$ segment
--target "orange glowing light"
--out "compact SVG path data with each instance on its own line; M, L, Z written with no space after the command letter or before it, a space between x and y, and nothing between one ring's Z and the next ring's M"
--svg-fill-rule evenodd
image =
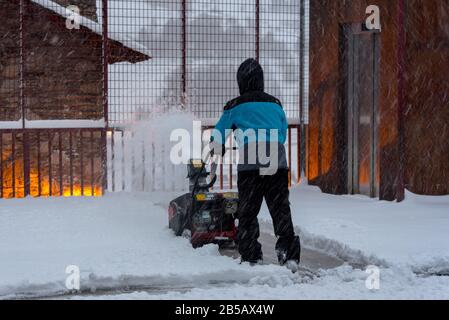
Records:
M3 176L0 182L2 184L3 198L7 199L16 198L23 198L25 194L23 167L23 160L15 160L14 167L11 165L3 165ZM30 196L37 197L61 196L59 182L53 180L51 186L51 195L50 192L50 185L48 176L41 177L39 184L39 176L37 170L31 170L30 175ZM75 183L72 188L73 192L71 190L70 186L64 185L62 195L64 197L78 197L82 196L93 197L99 197L103 195L103 188L95 184L92 191L92 185L84 186L84 193L79 183ZM13 175L14 177L14 184L13 181Z

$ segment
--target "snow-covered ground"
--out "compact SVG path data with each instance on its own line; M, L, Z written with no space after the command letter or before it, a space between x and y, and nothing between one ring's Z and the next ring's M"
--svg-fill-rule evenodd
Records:
M292 274L286 269L272 265L251 267L231 258L220 255L216 246L208 246L194 251L186 239L174 237L167 228L166 211L161 207L173 195L167 194L110 194L102 198L68 198L0 200L0 298L36 296L52 296L65 293L66 268L69 264L79 266L81 273L81 287L83 295L71 298L130 299L293 299L340 298L359 299L398 298L449 299L449 277L434 275L439 273L448 274L448 262L449 198L418 197L408 194L408 200L402 204L379 202L361 197L341 197L325 195L315 188L303 185L293 190L291 198L295 223L300 226L304 244L327 252L364 267L359 269L347 264L336 269L319 271L320 276L314 279ZM368 264L377 264L380 268L380 290L368 290L365 284L368 275L363 268ZM268 218L265 208L261 219Z
M321 193L317 187L309 186L304 184L297 188L293 189L290 198L293 208L293 219L295 224L304 230L306 237L316 245L325 249L326 243L325 238L335 240L353 249L362 251L366 256L373 256L370 262L376 262L377 258L383 260L385 265L397 265L401 264L412 267L417 271L439 272L449 274L449 197L418 196L407 192L406 201L400 203L381 201L363 196L335 196ZM262 215L262 219L270 219L266 207ZM308 234L316 235L311 238Z

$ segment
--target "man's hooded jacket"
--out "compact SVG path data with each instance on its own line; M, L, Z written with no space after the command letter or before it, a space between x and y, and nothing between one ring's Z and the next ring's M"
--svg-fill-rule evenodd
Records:
M223 113L212 134L212 141L223 146L233 130L240 150L238 171L245 171L258 170L261 168L270 166L270 162L274 160L277 152L277 168L287 168L287 163L284 145L286 140L288 125L285 113L279 100L264 92L264 74L261 66L255 59L248 59L238 69L237 78L240 96L228 102L225 107Z

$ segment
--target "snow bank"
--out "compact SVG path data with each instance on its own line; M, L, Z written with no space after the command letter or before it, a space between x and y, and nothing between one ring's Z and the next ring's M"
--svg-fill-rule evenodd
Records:
M180 142L176 140L171 142L171 134L177 129L190 136L190 142L186 141L186 148L182 150L183 156L187 160L194 157L193 140L193 127L194 115L178 107L171 107L171 110L161 109L155 109L152 117L145 120L127 124L127 128L124 132L116 131L113 136L109 136L108 168L108 191L148 191L153 192L158 190L181 191L188 190L187 169L187 162L179 164L171 160L171 148ZM197 143L195 150L199 155L201 151L201 144ZM114 144L114 157L112 157L112 144ZM201 129L198 122L197 127ZM180 139L176 135L175 139Z
M247 284L232 284L226 287L204 288L195 288L182 292L174 292L162 293L143 291L138 291L124 294L91 296L75 296L70 299L123 299L144 300L153 299L158 300L175 299L179 300L204 299L220 300L224 299L235 300L266 300L277 299L281 300L302 299L361 299L366 300L377 299L449 299L449 277L417 277L407 268L380 269L380 290L369 290L366 286L367 274L361 270L355 270L348 266L344 266L335 269L322 272L320 277L310 281L285 275L256 276Z
M290 198L292 203L294 223L304 231L304 238L306 242L343 258L347 261L353 258L361 262L382 265L398 265L402 264L413 267L416 272L426 272L443 273L449 269L449 197L434 197L418 196L407 192L407 199L402 203L395 203L375 200L362 196L336 196L321 193L318 188L303 184L292 190ZM268 211L265 207L261 216L264 220L269 220Z
M65 285L66 275L65 270L68 265L78 265L81 272L81 289L91 291L115 288L143 288L155 286L165 286L190 287L213 282L223 283L247 282L256 275L289 274L287 270L274 266L263 266L251 268L247 265L240 265L239 261L220 255L216 246L208 246L194 251L186 239L174 237L167 227L167 216L165 210L153 204L148 195L142 194L116 194L99 198L61 198L0 200L0 298L7 298L28 296L44 296L67 292Z
M286 269L274 265L251 267L231 258L220 256L216 246L208 246L194 251L186 239L174 237L167 227L167 219L164 204L174 196L169 193L131 193L110 194L102 198L65 198L0 200L0 298L51 296L68 293L64 283L67 276L65 272L67 265L78 265L81 271L81 289L84 294L95 292L95 296L83 295L74 298L129 299L329 299L341 298L354 299L449 299L449 277L439 277L434 274L447 274L447 198L418 197L409 194L407 201L401 204L379 202L361 197L338 197L321 194L317 189L305 185L292 191L294 220L303 230L303 243L334 254L364 268L356 269L348 265L319 273L321 277L312 279L292 274ZM365 285L367 274L363 271L366 264L375 264L381 267L381 290L369 291ZM136 292L116 295L123 290ZM265 209L261 218L267 218Z

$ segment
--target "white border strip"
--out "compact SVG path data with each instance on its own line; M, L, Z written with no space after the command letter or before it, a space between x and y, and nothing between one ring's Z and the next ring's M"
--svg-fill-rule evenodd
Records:
M48 129L57 128L61 129L68 128L106 128L106 123L104 119L100 120L35 120L31 121L27 120L25 122L25 128L30 129Z
M19 121L0 121L0 129L22 129L22 120L17 120Z

